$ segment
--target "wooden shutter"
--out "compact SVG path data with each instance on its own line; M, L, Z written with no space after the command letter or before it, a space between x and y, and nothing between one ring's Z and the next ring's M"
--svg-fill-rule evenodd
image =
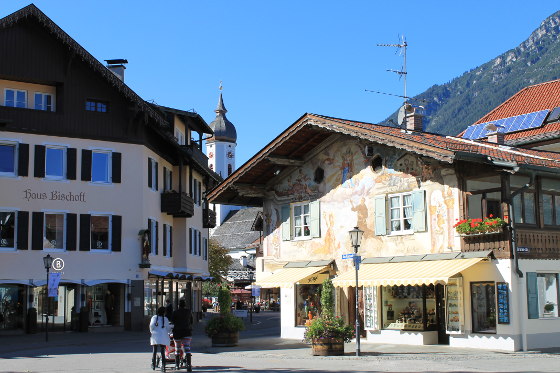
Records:
M25 211L18 211L17 214L17 250L28 250L28 243L29 221L29 212Z
M386 220L386 202L385 195L380 196L375 196L375 235L387 235Z
M169 185L170 183L169 188L171 190L173 190L173 173L170 169L169 171Z
M75 251L77 243L77 214L71 213L66 213L66 251Z
M412 197L413 219L412 224L414 232L426 232L426 219L425 196L425 190L417 190L412 192Z
M91 181L92 158L92 150L82 149L81 170L81 180L84 181Z
M198 252L198 256L201 256L201 232L199 231L197 231L197 242Z
M121 251L122 233L122 216L116 215L112 215L111 219L112 223L111 242L111 247L112 251L116 252L120 252Z
M112 172L111 179L112 183L121 183L121 168L122 154L118 152L112 152L111 155L112 168Z
M539 319L538 291L537 278L537 272L526 272L527 282L527 294L528 316L529 319Z
M199 207L201 204L202 188L202 183L199 181L197 182L198 186L197 188L198 192L198 197L197 199Z
M208 260L208 240L206 237L204 240L204 260Z
M314 202L310 202L309 206L310 212L310 222L309 220L310 235L312 237L320 237L320 202L318 201L312 201Z
M43 250L43 242L44 220L44 212L32 212L32 229L31 233L32 243L32 250Z
M66 151L66 178L69 180L76 180L77 157L77 149L75 148L67 148Z
M159 165L158 162L155 162L155 188L156 192L158 190L159 180L159 174L158 169Z
M18 167L17 172L18 170L18 176L28 176L29 160L29 145L27 144L20 143L18 146Z
M167 224L164 223L163 226L163 256L166 256L167 254L167 238L168 234L167 229ZM164 169L164 175L165 173L165 167ZM165 178L164 180L164 185L165 183Z
M151 190L152 186L152 159L150 158L148 158L148 186Z
M80 214L80 238L79 243L80 241L79 250L82 251L90 251L91 231L91 215L87 214Z
M45 177L45 146L41 145L35 145L34 160L34 176L38 178L42 178Z
M193 232L192 228L189 228L189 254L193 254Z
M168 189L167 180L168 182L167 175L168 171L166 167L164 165L163 168L163 191L169 190Z
M155 221L155 255L158 255L159 243L159 225L158 221Z
M281 208L282 233L282 240L287 241L287 240L291 240L291 232L290 211L290 206L288 205L282 205Z
M172 257L173 251L173 227L171 226L169 226L169 256Z

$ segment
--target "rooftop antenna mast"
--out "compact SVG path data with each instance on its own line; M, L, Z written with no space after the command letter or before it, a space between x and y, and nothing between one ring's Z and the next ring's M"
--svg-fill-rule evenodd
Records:
M390 69L386 71L397 73L399 77L403 77L404 88L404 92L403 96L405 100L404 101L405 105L408 99L407 92L407 66L406 57L407 49L408 43L407 45L406 39L403 34L400 38L401 40L399 44L377 44L377 46L384 47L394 47L398 48L401 52L403 56L403 66L401 70L394 70Z

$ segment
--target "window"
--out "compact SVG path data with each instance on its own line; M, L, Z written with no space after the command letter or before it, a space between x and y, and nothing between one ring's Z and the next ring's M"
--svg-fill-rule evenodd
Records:
M495 282L477 282L475 283L471 283L471 295L472 317L473 332L478 333L496 333L496 311L495 288Z
M293 205L293 217L294 221L293 226L293 237L296 238L306 237L310 236L310 230L309 226L310 214L309 204L308 203L304 204Z
M44 214L44 232L43 249L64 249L65 225L65 213L50 213L48 212Z
M195 204L199 206L201 205L202 197L202 183L194 178L192 180L192 197Z
M164 224L163 227L164 240L163 241L163 256L170 257L172 257L172 226L168 225L169 224Z
M381 288L382 311L381 316L383 329L406 330L436 330L437 325L436 304L436 286L442 286L430 284L431 285L405 285L383 286Z
M231 175L232 171L232 165L230 164L228 164L228 176Z
M467 197L467 216L470 218L478 218L482 219L489 216L502 217L501 202L501 193L502 185L500 176L490 176L488 177L483 177L470 179L466 181Z
M45 177L51 179L64 179L66 172L65 166L66 153L66 148L62 147L50 146L46 146L45 155Z
M156 191L158 190L158 162L157 162L152 158L148 158L148 186L151 190Z
M312 202L305 202L282 206L281 210L282 226L282 240L298 240L320 237L320 208L319 201L314 201Z
M87 111L103 112L103 113L108 111L108 103L102 101L94 100L86 100L85 109Z
M177 128L175 128L174 135L176 140L179 145L185 145L185 135Z
M16 238L16 211L0 211L0 249L15 248Z
M322 286L319 284L296 284L296 326L303 326L315 317L319 315L321 311L320 295Z
M535 194L534 190L529 189L522 192L515 196L513 200L514 220L516 224L536 224L536 217ZM525 176L511 175L510 180L511 190L514 191L526 185L530 181L529 177Z
M151 249L151 255L157 255L158 253L158 223L157 221L150 219L149 220L150 239Z
M543 217L545 226L556 226L560 225L560 180L548 179L542 179L541 182L542 195Z
M110 250L111 234L111 217L107 215L91 215L91 250Z
M54 111L53 104L53 98L51 94L42 93L36 92L34 96L34 109L38 110L49 111Z
M189 254L193 254L194 241L193 237L193 233L194 229L193 228L189 228Z
M13 143L0 143L0 176L16 176L16 156L17 144Z
M23 108L27 108L27 91L23 90L9 89L5 89L5 99L4 104L5 106Z
M163 190L166 191L171 191L172 189L172 171L164 167L163 170L163 179L164 177L163 184Z
M111 183L111 171L110 167L111 163L111 151L106 151L92 150L91 176L91 181L101 183Z
M543 273L527 272L528 311L528 315L530 319L557 317L559 316L558 307L558 273Z
M206 238L204 238L204 243L203 248L204 246L203 260L208 260L208 239Z
M412 194L408 193L393 195L389 195L389 211L391 232L392 234L399 233L406 233L412 230L413 209L412 206Z

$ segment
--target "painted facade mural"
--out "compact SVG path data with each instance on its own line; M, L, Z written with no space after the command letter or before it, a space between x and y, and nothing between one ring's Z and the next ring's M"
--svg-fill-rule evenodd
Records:
M459 249L451 225L458 213L455 202L458 195L454 178L449 176L450 171L437 162L427 163L417 156L398 149L381 145L373 145L375 153L383 159L383 167L375 172L370 165L372 158L364 155L365 143L350 138L330 145L303 166L296 169L269 190L264 208L265 218L265 256L286 260L311 260L336 259L339 270L351 269L351 261L341 260L341 255L352 251L347 232L356 225L364 231L360 253L364 257L403 255L444 252ZM426 190L427 232L396 236L375 236L375 196L412 191L420 188ZM281 211L284 204L320 200L320 239L283 241ZM445 184L442 172L446 174L451 184ZM324 177L318 180L317 175L323 175L318 169L324 170ZM425 235L426 239L418 239L418 234Z

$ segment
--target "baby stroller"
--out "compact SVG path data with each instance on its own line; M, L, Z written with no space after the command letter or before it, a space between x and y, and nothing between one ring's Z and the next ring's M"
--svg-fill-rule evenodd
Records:
M170 343L166 346L165 351L165 355L166 365L169 363L174 363L177 369L186 368L190 372L192 371L191 358L191 352L184 354L181 346L176 346L173 338L173 334L171 332L170 337ZM160 358L158 354L157 361L157 365L159 368Z

